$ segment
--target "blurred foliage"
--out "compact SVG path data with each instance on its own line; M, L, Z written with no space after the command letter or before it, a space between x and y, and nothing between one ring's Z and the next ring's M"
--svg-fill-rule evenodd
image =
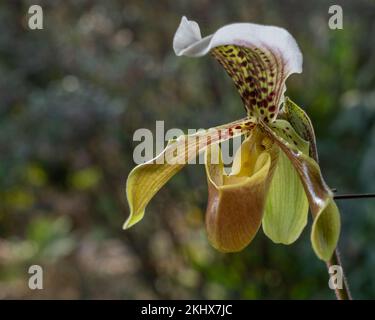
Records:
M344 30L336 31L328 29L328 3L322 0L313 2L262 0L215 1L211 0L145 1L54 0L36 1L7 0L0 3L0 165L0 298L233 298L237 299L316 298L333 298L324 264L314 258L309 241L309 227L296 243L288 247L271 243L261 232L246 250L237 254L219 254L207 244L203 223L207 192L202 166L190 166L173 179L152 202L142 223L125 233L121 228L128 214L124 191L126 178L133 165L133 131L142 127L155 130L155 120L166 120L166 128L203 128L231 121L243 116L241 101L231 81L217 63L209 57L193 59L175 57L172 48L172 38L182 15L198 21L206 35L224 24L236 21L248 21L285 27L295 36L304 55L304 73L288 79L288 95L305 108L315 124L322 169L329 184L340 192L375 192L375 44L371 36L375 30L375 4L370 1L338 1L344 8ZM375 201L339 201L343 219L343 227L340 245L344 265L355 298L375 298ZM30 31L27 27L27 12L29 5L39 3L44 7L44 30ZM27 288L28 268L33 263L43 265L45 275L44 290L32 291Z

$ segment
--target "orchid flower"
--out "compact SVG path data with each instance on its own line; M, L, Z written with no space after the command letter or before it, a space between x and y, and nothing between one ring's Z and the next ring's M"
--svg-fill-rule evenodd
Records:
M307 223L309 207L313 218L311 237L312 246L317 256L324 261L330 260L338 241L340 229L340 216L331 191L323 179L317 160L317 156L314 131L310 119L304 111L284 95L286 88L285 83L290 74L302 72L302 55L296 41L284 28L246 23L237 23L224 26L211 35L202 38L198 24L183 17L174 37L173 46L176 56L200 57L209 53L221 64L232 79L242 99L246 112L246 118L192 135L184 135L169 142L164 151L155 158L134 168L128 176L126 191L131 214L124 225L125 230L142 219L146 206L154 195L180 170L193 158L201 152L205 152L205 163L208 185L208 203L206 213L206 229L210 243L218 250L224 252L234 252L242 250L252 241L261 225L265 234L275 243L291 244L298 238ZM234 158L230 174L226 174L220 155L220 143L236 136L244 136L243 141ZM211 161L215 153L219 152L218 161ZM169 157L175 157L173 162L160 161ZM201 143L201 138L207 138L205 143Z

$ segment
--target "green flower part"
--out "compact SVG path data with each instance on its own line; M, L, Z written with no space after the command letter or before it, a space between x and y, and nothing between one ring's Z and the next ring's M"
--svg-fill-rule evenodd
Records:
M146 206L155 194L179 171L192 159L200 153L205 151L205 163L209 192L206 216L206 227L209 240L216 249L223 252L234 252L242 250L252 241L261 225L266 235L275 243L290 244L296 241L306 225L309 207L313 216L311 235L312 246L317 256L324 261L329 261L337 245L340 231L340 216L331 191L323 179L319 166L316 161L317 157L314 131L310 120L306 113L288 98L284 98L286 80L291 73L302 73L302 55L293 37L283 28L245 23L240 23L224 26L211 35L202 38L198 24L183 17L174 39L173 46L176 54L197 57L210 53L225 69L234 82L243 101L247 114L246 118L192 135L185 135L169 142L165 150L155 158L134 168L128 176L126 192L130 208L130 215L123 228L129 228L143 218ZM219 143L242 134L245 138L235 157L229 175L224 171Z

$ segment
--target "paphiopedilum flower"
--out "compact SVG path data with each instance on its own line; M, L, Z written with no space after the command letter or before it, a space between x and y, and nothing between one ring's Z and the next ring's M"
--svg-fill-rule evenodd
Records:
M142 219L147 204L166 182L201 152L205 152L205 162L209 194L206 215L206 227L209 240L214 247L223 252L240 251L251 242L262 224L265 235L276 243L291 244L298 238L307 223L309 206L313 217L311 240L314 251L319 258L326 261L330 259L337 244L340 230L340 216L331 191L323 179L317 161L314 131L310 120L305 112L284 95L286 89L285 82L289 75L302 72L302 55L294 38L283 28L245 23L238 23L224 26L211 35L202 38L198 24L183 17L174 37L173 46L175 53L179 56L199 57L210 53L225 69L234 82L242 99L247 114L245 118L192 135L184 135L170 142L163 152L153 159L134 168L129 175L127 182L127 197L130 207L130 215L123 228L128 228ZM227 175L221 162L219 143L242 134L245 138L234 159L231 172ZM217 161L212 161L213 156L219 155Z

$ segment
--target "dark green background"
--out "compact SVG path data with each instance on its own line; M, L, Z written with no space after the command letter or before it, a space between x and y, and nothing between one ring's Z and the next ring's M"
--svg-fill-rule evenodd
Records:
M204 36L222 25L238 21L277 25L288 29L296 37L304 56L304 73L289 78L287 94L307 110L315 125L322 170L327 182L341 193L375 191L375 124L375 6L373 1L340 1L344 11L344 30L329 30L328 25L328 6L339 1L215 1L207 0L141 1L131 0L91 1L87 0L53 1L21 1L7 0L0 3L0 298L113 298L126 299L149 298L193 298L290 299L333 298L324 264L315 257L309 243L309 224L300 240L290 246L275 245L260 231L255 241L240 254L220 254L208 245L203 224L207 194L204 169L201 165L191 166L177 175L153 200L142 223L127 232L120 229L129 212L124 195L126 178L133 165L133 131L142 127L154 130L156 120L165 120L166 128L205 128L234 120L244 116L240 98L225 71L209 56L199 59L177 58L172 51L172 38L182 15L199 22ZM340 201L343 227L339 244L354 298L375 298L375 200ZM44 267L44 291L30 291L27 286L27 268L34 263ZM28 5L38 3L44 7L44 30L31 31L27 27Z

